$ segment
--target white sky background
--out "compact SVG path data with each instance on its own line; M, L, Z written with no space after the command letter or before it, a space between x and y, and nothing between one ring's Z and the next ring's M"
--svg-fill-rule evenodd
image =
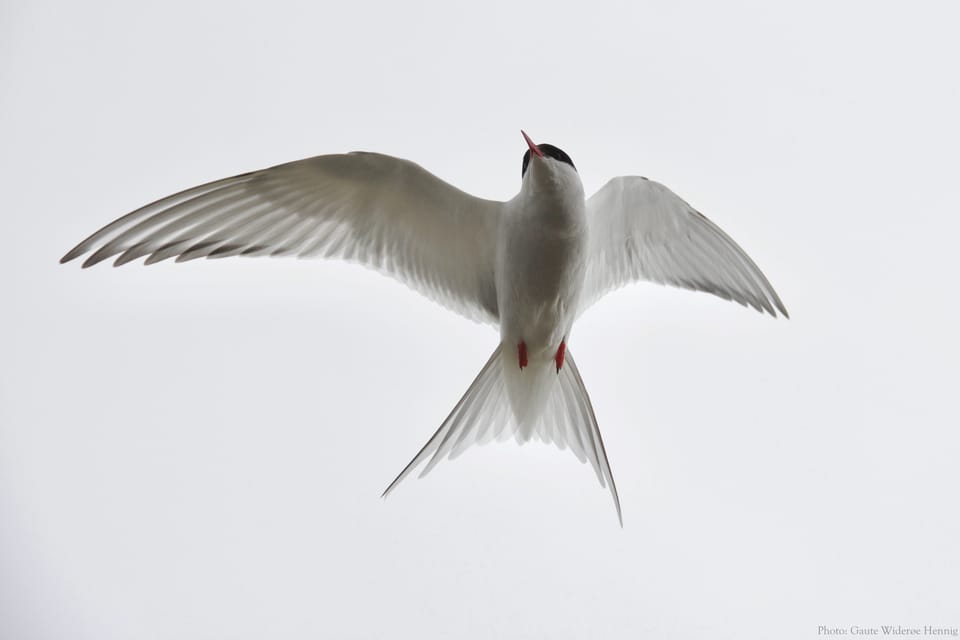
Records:
M960 84L957 3L578 3L517 6L512 3L218 3L5 2L0 7L0 172L3 188L0 333L0 637L13 639L246 638L281 637L815 638L818 625L960 625L957 261ZM478 447L381 501L378 495L427 439L469 384L495 344L497 335L362 267L328 262L238 259L83 270L56 260L89 232L141 204L201 182L312 155L362 149L407 156L472 194L507 200L520 187L521 129L570 153L590 194L616 174L641 174L664 182L730 233L766 271L794 318L778 321L710 296L640 284L609 295L581 319L570 341L594 403L623 503L624 529L588 466L544 445Z

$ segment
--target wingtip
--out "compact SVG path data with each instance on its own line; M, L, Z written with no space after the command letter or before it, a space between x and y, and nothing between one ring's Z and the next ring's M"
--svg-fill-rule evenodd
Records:
M765 301L759 304L750 302L751 303L740 302L746 306L751 306L762 314L768 314L775 319L781 316L786 319L790 319L790 315L785 307L779 299L773 299L772 303Z
M85 251L79 247L75 247L69 251L59 259L59 264L64 264L73 260L82 255Z
M397 487L402 479L407 475L410 470L410 466L413 461L404 468L404 469L386 488L383 492L380 497L382 499L386 499L391 492Z
M767 311L775 318L782 316L786 319L790 319L790 316L787 310L783 304L778 298L773 301L776 309L768 309Z

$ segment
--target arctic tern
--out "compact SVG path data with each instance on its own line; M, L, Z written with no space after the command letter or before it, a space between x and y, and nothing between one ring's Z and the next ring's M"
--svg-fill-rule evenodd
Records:
M357 262L393 277L467 318L499 327L500 340L486 364L436 432L384 492L385 496L424 462L421 477L443 459L456 456L472 445L514 437L520 444L535 438L571 450L582 462L589 460L602 486L608 487L622 527L621 506L592 405L568 345L574 322L582 312L610 290L640 280L704 291L771 314L789 316L773 287L746 253L722 230L663 185L639 176L615 177L588 199L572 159L555 145L535 143L522 131L526 143L520 192L506 203L478 198L461 191L408 160L367 152L317 156L208 183L158 200L108 224L68 252L61 263L89 253L83 268L113 257L115 267L145 257L146 265L174 257L176 261L233 256L285 256L339 258Z

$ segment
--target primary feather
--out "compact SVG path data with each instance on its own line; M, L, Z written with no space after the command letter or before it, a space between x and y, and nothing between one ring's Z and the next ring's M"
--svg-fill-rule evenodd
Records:
M62 258L63 263L88 253L84 268L114 257L118 266L145 256L147 265L173 257L180 261L231 256L285 256L341 258L358 262L392 276L459 313L478 321L496 324L498 319L493 257L502 203L481 199L462 192L412 162L380 154L355 152L350 154L318 156L216 181L163 198L107 225L80 243Z
M776 315L778 311L788 318L787 310L765 276L744 251L721 229L662 184L641 177L627 176L612 179L586 202L590 229L590 257L581 309L585 309L609 291L638 280L643 280L706 292Z

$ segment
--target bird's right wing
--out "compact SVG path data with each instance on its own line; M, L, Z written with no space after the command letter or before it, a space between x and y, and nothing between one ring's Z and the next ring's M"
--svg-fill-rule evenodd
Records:
M494 270L496 234L503 204L467 195L410 161L380 154L356 152L351 154L318 156L216 181L158 200L103 227L65 255L62 263L92 251L82 266L87 267L113 257L117 266L145 256L148 264L176 256L177 261L230 256L288 256L340 258L357 262L390 275L442 304L474 320L496 324L498 320Z
M706 292L777 316L777 311L788 317L786 309L766 277L744 251L720 228L662 184L639 177L616 177L586 201L590 239L586 280L581 305L581 312L608 291L638 280L643 280Z

